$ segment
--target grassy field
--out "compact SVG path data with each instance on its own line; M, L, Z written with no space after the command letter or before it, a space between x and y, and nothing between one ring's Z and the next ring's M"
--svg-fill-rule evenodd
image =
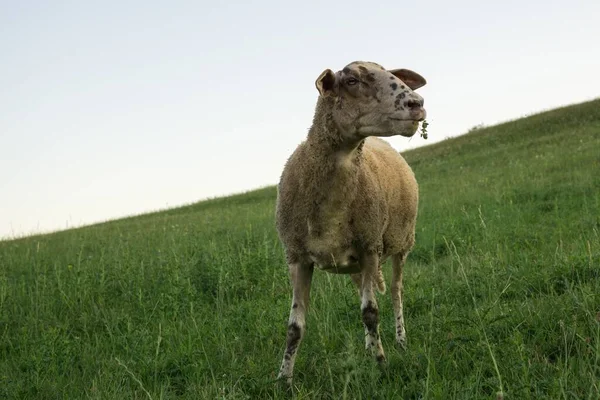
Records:
M315 272L307 332L296 362L294 387L291 393L274 381L283 352L291 294L282 250L274 228L275 187L156 213L53 234L0 242L0 399L145 399L200 398L253 399L294 397L300 399L600 399L600 99L477 131L404 154L420 181L421 196L416 245L407 262L405 277L405 314L409 346L405 352L394 348L393 312L389 295L379 297L382 337L389 361L382 372L365 352L358 298L348 277Z

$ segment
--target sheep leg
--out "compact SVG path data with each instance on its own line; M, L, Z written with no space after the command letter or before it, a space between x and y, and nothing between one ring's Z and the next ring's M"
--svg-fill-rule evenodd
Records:
M403 268L406 258L405 254L400 253L393 256L392 259L393 268L392 275L392 285L391 289L392 299L395 317L396 331L396 343L403 349L405 349L407 340L404 322L402 297L403 285L402 281L403 275Z
M310 289L314 267L310 264L293 263L289 265L290 278L293 290L293 296L287 331L286 348L280 370L277 379L286 378L287 382L291 383L296 354L305 331L305 316L308 306Z
M361 306L362 318L365 329L365 347L372 352L378 362L381 363L385 361L385 354L381 342L379 332L379 315L378 306L376 301L374 288L376 284L379 264L379 257L375 254L369 254L364 257L362 265L361 300Z

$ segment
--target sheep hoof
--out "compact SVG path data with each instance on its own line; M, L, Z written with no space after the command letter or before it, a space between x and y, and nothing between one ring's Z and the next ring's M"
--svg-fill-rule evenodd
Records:
M407 349L407 342L406 337L401 337L396 339L396 344L398 348L404 351L408 350Z
M285 385L286 388L289 389L292 387L292 376L284 376L281 374L280 373L277 377L277 382L281 384L281 385Z

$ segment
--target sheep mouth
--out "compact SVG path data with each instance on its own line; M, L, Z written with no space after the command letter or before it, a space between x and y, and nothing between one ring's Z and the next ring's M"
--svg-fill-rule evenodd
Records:
M425 109L422 108L416 111L412 111L409 113L409 117L403 117L405 118L397 117L388 117L392 120L399 121L405 121L420 122L426 119L427 114Z
M417 118L400 118L390 117L389 119L396 121L413 122L420 122L425 120L426 118L426 113L424 112Z

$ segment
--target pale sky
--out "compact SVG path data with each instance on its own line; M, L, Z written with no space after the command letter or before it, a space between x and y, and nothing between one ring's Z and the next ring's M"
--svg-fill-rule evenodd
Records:
M429 84L420 90L428 113L429 139L396 137L389 140L399 151L461 134L477 124L489 125L547 109L600 97L600 0L575 1L384 1L290 2L268 1L219 2L89 1L0 1L0 238L55 230L195 202L202 199L276 184L287 157L307 135L318 93L313 82L326 67L336 71L355 60L374 61L388 68L409 68L424 76Z

